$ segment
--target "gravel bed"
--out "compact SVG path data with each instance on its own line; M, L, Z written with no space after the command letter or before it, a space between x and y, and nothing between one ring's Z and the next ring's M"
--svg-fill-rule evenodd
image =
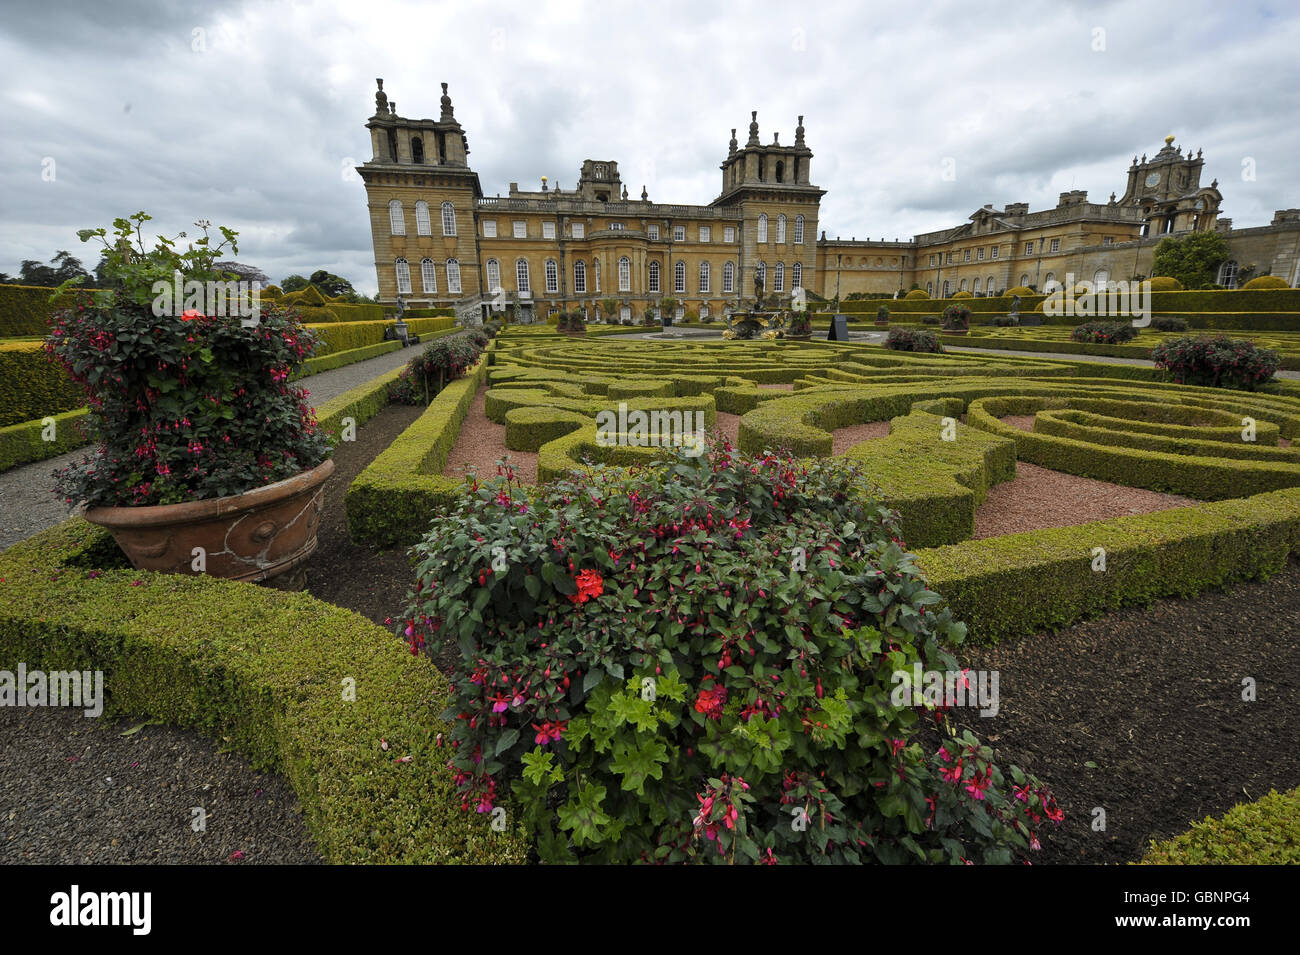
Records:
M850 426L833 431L833 438L832 455L841 455L857 444L870 440L888 436L890 432L890 424L888 420Z
M309 864L321 862L300 818L297 798L283 777L252 770L242 757L219 753L215 745L198 734L166 726L87 718L77 709L0 707L0 864ZM195 807L205 811L204 831L194 832Z
M87 450L81 449L53 458L24 465L0 473L0 551L66 519L70 511L50 492L53 485L52 472L80 460ZM405 364L415 354L410 348L398 351L305 378L296 383L308 391L310 404L317 406L349 390Z
M465 477L467 467L473 467L481 478L490 479L496 476L498 460L508 455L516 476L522 483L533 484L537 478L537 453L508 450L505 445L505 427L488 419L485 414L485 394L488 387L484 386L477 391L455 444L448 455L443 475L447 477Z

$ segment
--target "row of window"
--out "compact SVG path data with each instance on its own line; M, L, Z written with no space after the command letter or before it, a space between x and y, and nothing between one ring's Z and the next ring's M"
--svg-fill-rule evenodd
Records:
M425 294L436 294L438 290L436 265L431 258L421 260L422 287ZM589 269L586 262L580 260L573 262L573 294L588 294ZM398 258L395 265L398 294L412 295L410 267L407 259ZM444 263L448 294L460 294L462 290L459 264L457 259L449 259ZM544 265L545 291L551 294L559 292L559 268L555 259L547 259ZM531 293L530 265L526 258L516 260L516 287L519 292ZM618 263L618 287L620 292L631 292L631 260L622 256ZM687 291L687 265L679 260L673 266L673 292L683 294ZM499 260L492 258L485 262L487 287L491 291L501 287ZM725 262L722 271L722 294L735 293L736 266L734 262ZM698 268L698 293L710 293L712 284L711 262L700 262ZM648 293L661 293L661 265L651 261L648 268ZM772 291L785 292L786 263L778 262L773 269ZM592 260L590 272L594 287L589 290L598 294L601 290L600 260ZM802 263L794 263L791 269L791 287L796 288L802 285ZM756 277L766 286L768 263L760 262L756 268Z
M929 266L935 266L939 264L939 260L943 254L931 254L929 257ZM972 249L964 249L962 262L968 262L972 261ZM976 261L981 261L985 259L985 255L986 249L982 247L976 250ZM991 247L990 259L995 260L999 259L999 246ZM946 260L944 264L953 264L954 251L946 253Z
M764 213L759 215L757 225L757 234L756 241L760 244L768 243L768 216ZM775 244L782 244L786 243L786 233L787 219L784 214L778 214L776 222L776 231ZM804 244L804 217L800 215L795 218L793 244Z
M979 277L974 279L970 289L973 294L992 294L996 289L994 277L989 275L986 285L982 285L982 281ZM941 287L941 297L948 298L955 291L967 291L967 279L962 279L954 291L951 281L944 280ZM1060 284L1057 280L1054 272L1048 272L1044 278L1043 287L1044 293L1049 293ZM1109 270L1099 269L1094 273L1093 284L1097 287L1103 286L1109 279ZM1031 278L1027 272L1020 276L1019 285L1027 287ZM934 282L929 282L926 287L927 294L933 296L934 292Z
M436 265L432 259L426 257L421 260L421 277L423 292L427 294L436 294L438 290ZM394 263L398 294L408 295L412 294L411 275L408 260L400 258ZM462 290L459 260L452 258L445 261L445 271L448 294L461 294Z
M406 226L403 207L400 200L394 199L389 202L390 230L392 235L401 236L406 234ZM415 205L417 234L423 236L432 235L429 205L421 199ZM455 211L452 202L442 202L441 207L442 232L443 236L455 236L457 232Z
M940 258L944 259L943 264L953 264L955 252L933 254L929 255L929 265L933 267L940 264ZM975 260L982 261L985 257L985 247L973 250L968 248L962 251L962 262L972 262L972 251L976 253ZM1049 252L1056 253L1060 251L1060 238L1055 238L1050 240ZM1031 240L1025 243L1024 254L1029 256L1035 253L1035 242ZM997 260L999 256L999 247L994 245L991 249L990 259ZM1103 236L1102 245L1113 245L1113 236ZM1049 240L1041 239L1038 242L1038 250L1043 252L1043 245Z

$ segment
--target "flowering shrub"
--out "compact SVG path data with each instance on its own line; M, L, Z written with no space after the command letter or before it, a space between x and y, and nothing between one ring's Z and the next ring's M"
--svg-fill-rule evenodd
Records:
M785 331L787 335L798 336L806 336L811 334L812 329L811 318L806 312L801 313L793 313L788 322Z
M943 347L935 333L925 330L893 328L889 332L884 344L887 348L903 351L939 353L943 351Z
M314 349L315 339L294 314L263 305L258 323L244 328L238 316L209 316L194 308L173 315L151 307L153 281L170 283L178 270L186 281L220 281L226 278L213 264L227 242L211 247L206 232L183 254L164 236L152 251L140 242L140 226L151 217L141 212L130 219L115 219L116 242L106 242L105 272L113 288L79 295L76 305L55 315L45 348L85 390L90 432L98 446L92 455L57 472L57 493L72 505L84 500L91 506L157 505L233 495L292 476L321 464L329 454L328 436L319 430L304 391L287 383L291 374ZM80 232L83 241L108 234L100 229ZM233 252L235 232L221 229Z
M1074 328L1070 336L1075 342L1101 344L1118 344L1129 341L1136 337L1137 331L1131 324L1122 322L1106 322L1097 321L1082 324Z
M884 305L880 305L877 310L876 317L876 322L887 322L890 315L890 311L888 307Z
M942 322L944 330L967 330L969 326L972 313L968 306L954 304L946 307L942 314ZM970 297L969 292L966 297Z
M1186 331L1188 327L1186 320L1180 317L1168 316L1155 317L1151 321L1151 326L1153 330L1166 332L1179 332Z
M1205 385L1251 391L1272 378L1280 363L1280 354L1272 349L1258 347L1250 340L1234 339L1222 335L1211 337L1187 337L1161 342L1152 352L1152 359L1156 366L1170 373L1174 381L1181 384Z
M560 313L556 327L558 332L585 332L586 324L584 319L580 312Z
M897 670L958 668L948 651L966 632L939 604L897 538L896 515L862 494L862 477L849 462L741 455L725 444L706 455L630 471L597 468L524 492L510 473L472 489L453 510L437 517L417 550L418 578L405 621L413 652L456 648L448 757L466 809L487 813L503 802L531 835L542 861L876 862L1007 861L1036 845L1039 824L1062 816L1049 791L1014 767L1005 777L973 735L950 735L931 753L912 737L923 716L947 727L941 711L890 702Z
M475 329L465 331L435 339L410 361L389 386L389 398L392 403L412 405L425 404L440 392L446 384L460 377L478 358L489 339L487 331Z

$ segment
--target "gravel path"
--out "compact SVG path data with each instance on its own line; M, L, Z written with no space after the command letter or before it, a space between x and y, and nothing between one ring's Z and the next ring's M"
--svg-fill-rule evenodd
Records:
M219 753L213 743L195 733L164 726L83 717L80 711L0 707L0 864L215 864L219 863L308 864L320 862L300 818L297 798L282 777L254 771L241 757ZM196 808L203 809L205 831L195 832Z
M475 468L479 477L486 480L496 477L497 460L508 455L517 478L525 484L536 484L538 453L508 450L505 445L505 426L497 424L485 416L485 397L487 386L482 386L477 392L456 441L448 455L443 476L464 479L467 466Z
M944 345L946 351L976 354L986 356L1000 354L1020 357L1063 360L1068 361L1080 361L1094 363L1132 365L1153 368L1154 364L1151 360L1110 356L1088 355L1045 352L1036 352L1001 349L985 349ZM1278 370L1274 377L1281 379L1300 379L1300 371Z
M0 551L67 518L68 510L51 493L53 471L78 461L85 453L84 449L14 468L0 474ZM405 364L414 354L410 349L401 350L301 379L298 383L309 392L311 405L317 406L349 390Z

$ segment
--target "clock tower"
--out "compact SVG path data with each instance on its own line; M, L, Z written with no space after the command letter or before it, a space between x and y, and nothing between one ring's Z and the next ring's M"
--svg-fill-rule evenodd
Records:
M1203 162L1201 149L1194 156L1173 145L1175 136L1166 136L1164 146L1151 160L1144 154L1140 161L1135 157L1129 169L1126 190L1118 204L1140 208L1144 218L1144 235L1191 231L1208 231L1213 229L1222 199L1215 180L1208 188L1200 185Z

